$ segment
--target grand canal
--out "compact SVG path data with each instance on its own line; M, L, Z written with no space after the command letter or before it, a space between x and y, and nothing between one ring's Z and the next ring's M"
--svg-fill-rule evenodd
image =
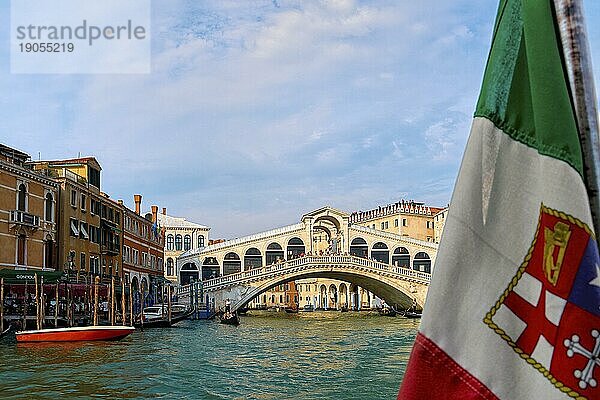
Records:
M77 344L17 345L13 338L0 342L0 398L105 398L238 399L394 399L403 375L419 321L356 313L318 312L293 315L267 315L243 317L239 328L208 321L184 321L175 328L140 331L119 342Z

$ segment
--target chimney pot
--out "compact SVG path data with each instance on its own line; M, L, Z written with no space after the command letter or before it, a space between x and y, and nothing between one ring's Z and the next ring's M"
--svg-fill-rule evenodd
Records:
M165 215L166 215L166 211L167 211L166 207L163 207L162 210L162 214Z
M154 224L157 220L158 206L154 205L151 206L152 217L152 221Z
M141 207L142 195L138 194L135 194L134 197L135 206L135 210L136 214L140 215L141 213Z

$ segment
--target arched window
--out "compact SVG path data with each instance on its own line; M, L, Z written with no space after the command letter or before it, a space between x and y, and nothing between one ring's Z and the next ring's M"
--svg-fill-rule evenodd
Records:
M235 273L241 272L241 262L240 258L238 254L234 252L230 252L225 255L223 263L223 275L229 275Z
M410 255L408 250L404 247L399 247L394 250L394 252L392 256L392 265L402 267L406 268L410 268Z
M191 236L188 234L187 233L184 237L184 243L183 247L184 251L186 251L191 249Z
M18 211L26 211L26 198L27 194L25 185L24 184L20 184L18 190Z
M365 258L369 257L368 256L368 246L366 241L362 238L358 237L358 238L353 239L350 246L350 254L354 256Z
M167 235L167 250L172 251L174 247L174 237L172 234L168 234L170 235Z
M202 235L198 235L197 240L198 244L198 248L202 248L205 247L205 237Z
M173 260L170 256L168 259L167 257L167 276L173 276L174 274L174 265Z
M54 219L54 210L53 197L51 193L47 193L46 197L45 198L45 220L48 221L52 222Z
M251 248L246 251L244 258L244 271L256 268L262 268L262 256L260 251L256 248Z
M180 234L176 234L178 235L175 235L175 250L177 251L181 251L182 249L182 237Z

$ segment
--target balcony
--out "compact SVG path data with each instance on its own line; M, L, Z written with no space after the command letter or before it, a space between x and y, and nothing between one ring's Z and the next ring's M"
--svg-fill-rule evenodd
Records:
M10 223L12 227L19 225L24 226L29 228L38 229L40 226L40 217L35 215L30 214L26 212L17 210L10 210Z

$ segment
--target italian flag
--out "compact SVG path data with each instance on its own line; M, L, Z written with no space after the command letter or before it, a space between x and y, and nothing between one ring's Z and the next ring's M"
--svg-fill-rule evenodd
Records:
M569 81L554 4L551 0L501 0L490 53L470 135L454 191L423 316L398 399L600 399L600 263L585 175L585 155L581 144L571 85Z

